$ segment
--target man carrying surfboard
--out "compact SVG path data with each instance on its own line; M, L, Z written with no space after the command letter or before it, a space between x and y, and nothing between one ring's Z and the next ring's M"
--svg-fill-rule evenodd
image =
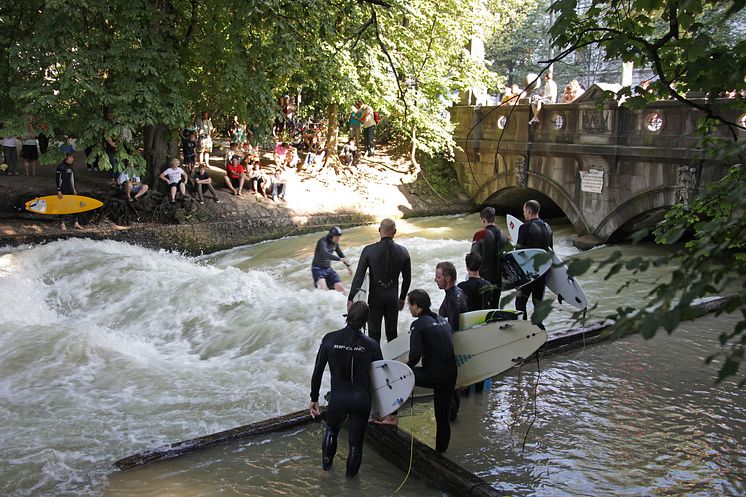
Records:
M539 218L540 206L539 202L535 200L528 200L523 207L523 214L526 222L520 226L516 243L516 248L536 248L550 251L553 247L553 234L550 226L544 221ZM516 297L516 309L523 312L524 320L527 319L527 303L530 295L535 308L543 300L546 284L546 273L532 282L520 288ZM545 329L542 323L534 323L542 329Z
M417 319L410 325L410 350L407 364L415 373L415 385L433 389L434 395L433 401L436 424L436 439L435 450L442 453L448 449L451 434L449 417L457 376L457 366L451 336L453 331L447 321L430 310L431 302L429 295L424 290L414 289L407 296L411 316ZM422 359L422 367L417 365Z
M351 287L347 305L349 309L353 302L355 296L362 288L366 273L370 272L368 295L368 304L370 308L370 313L368 325L368 334L380 344L381 334L381 321L385 321L386 340L390 342L397 338L397 323L398 312L403 309L407 293L411 283L411 261L407 249L393 241L396 231L396 223L389 218L382 220L379 229L380 241L366 246L362 251ZM399 290L399 279L401 275L401 290Z
M501 282L500 264L503 252L508 240L495 223L496 214L494 207L485 207L480 213L480 219L483 229L474 233L472 243L471 252L479 254L482 260L479 275L493 285L492 291L488 293L485 308L496 309L500 308Z
M348 311L345 328L329 333L323 338L317 354L311 381L310 406L310 414L315 417L321 414L318 401L323 373L328 363L331 376L331 394L326 412L326 428L322 444L322 467L326 472L331 468L337 447L337 437L343 423L349 417L347 425L349 449L346 468L346 477L352 477L356 475L361 464L363 440L371 409L370 367L372 362L384 359L378 343L360 331L368 319L369 309L365 302L358 301L352 304Z

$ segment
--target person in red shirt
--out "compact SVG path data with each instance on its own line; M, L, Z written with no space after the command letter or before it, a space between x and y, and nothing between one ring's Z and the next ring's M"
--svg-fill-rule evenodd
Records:
M226 166L226 174L224 178L227 187L234 195L243 196L242 191L245 180L245 174L244 167L240 164L238 156L233 156L230 163Z

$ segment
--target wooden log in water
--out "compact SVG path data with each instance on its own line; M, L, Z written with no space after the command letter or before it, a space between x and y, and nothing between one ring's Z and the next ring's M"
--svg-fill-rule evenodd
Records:
M405 472L409 470L410 450L412 459L412 473L429 484L451 495L459 497L496 497L504 495L496 490L480 477L468 471L446 457L438 453L403 430L393 426L370 424L366 433L366 443L389 461Z
M198 438L182 441L159 447L155 449L139 452L115 462L114 466L121 470L126 470L152 462L162 460L174 458L184 454L226 442L239 440L258 435L285 430L316 421L320 421L323 415L315 418L310 416L308 409L238 427Z

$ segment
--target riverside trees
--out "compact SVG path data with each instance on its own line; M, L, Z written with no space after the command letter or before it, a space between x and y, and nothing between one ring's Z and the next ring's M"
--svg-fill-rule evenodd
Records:
M55 2L34 0L5 4L0 13L0 56L5 63L0 68L0 100L5 127L18 129L24 120L32 118L35 126L54 139L69 134L92 146L106 168L108 161L100 148L103 134L115 136L123 124L143 136L143 152L119 150L119 158L148 171L147 177L152 181L174 151L168 144L193 112L205 110L235 113L265 132L274 118L276 96L290 91L303 93L308 104L331 113L360 94L382 112L395 137L415 139L420 149L433 153L449 149L451 125L444 111L453 92L485 78L488 73L465 54L464 47L479 26L471 14L482 5L479 1L391 0L333 1L235 0L148 0L144 2L67 0ZM104 121L103 107L114 110L116 125ZM336 119L331 119L333 133L336 129Z

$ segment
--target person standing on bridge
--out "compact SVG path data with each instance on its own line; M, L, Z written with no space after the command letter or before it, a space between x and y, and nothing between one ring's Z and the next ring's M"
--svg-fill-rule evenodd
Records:
M551 227L544 221L539 218L540 208L539 202L535 200L528 200L523 207L523 214L526 221L519 229L518 237L516 241L516 248L523 249L536 248L548 251L553 249L553 235ZM523 312L525 321L527 317L527 303L530 295L535 309L544 297L546 282L546 273L531 283L520 288L516 297L516 309ZM534 322L542 329L545 329L541 322Z
M397 322L398 312L403 309L407 293L411 283L411 262L409 254L406 248L394 242L393 238L396 233L396 225L394 221L387 218L382 221L379 228L380 242L368 245L363 249L351 287L347 305L349 310L357 293L366 290L362 289L366 272L370 271L370 276L368 288L368 304L370 308L370 314L368 324L368 332L370 337L379 342L381 338L381 323L384 319L387 342L397 338ZM402 280L401 285L401 291L399 291L399 279L400 275Z

